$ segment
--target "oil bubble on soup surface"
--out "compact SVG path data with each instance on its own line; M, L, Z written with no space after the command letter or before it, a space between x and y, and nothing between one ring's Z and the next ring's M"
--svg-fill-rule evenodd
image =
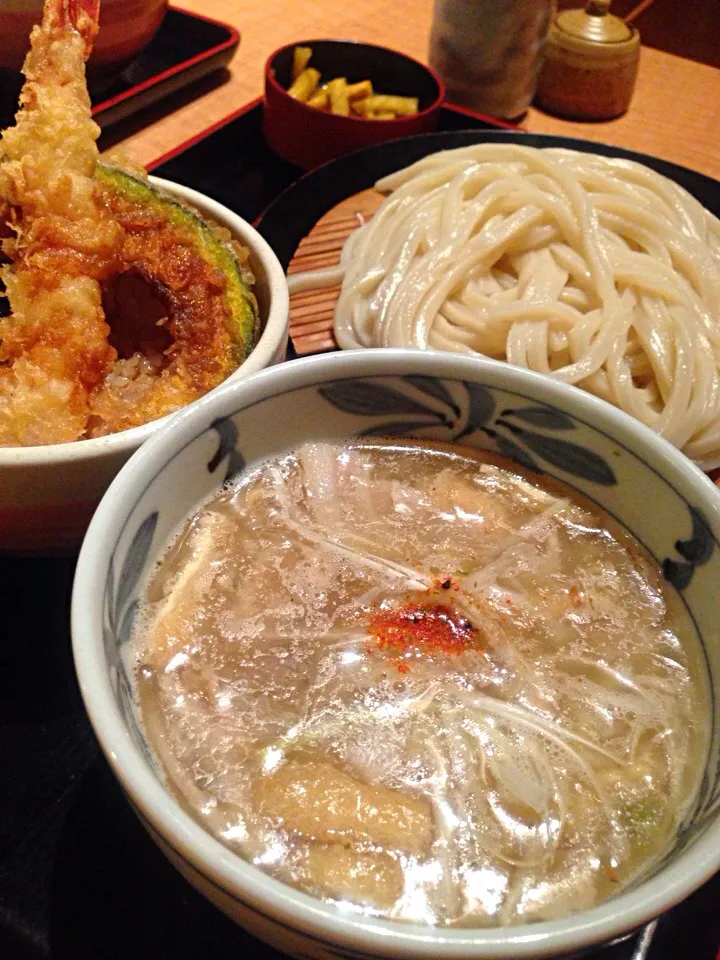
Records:
M558 917L596 904L622 887L668 848L696 792L708 737L706 680L691 619L639 543L564 487L520 472L515 464L462 448L423 442L313 443L257 466L197 512L181 530L147 585L144 609L134 636L137 694L147 737L168 786L198 821L246 859L287 883L360 913L438 925L500 926Z

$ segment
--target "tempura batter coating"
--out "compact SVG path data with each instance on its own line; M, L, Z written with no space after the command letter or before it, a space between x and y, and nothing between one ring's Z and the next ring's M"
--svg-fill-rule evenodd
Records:
M46 0L42 24L33 29L17 123L0 138L0 252L9 263L0 269L11 313L0 321L0 447L49 444L100 436L137 426L177 410L222 382L246 357L259 335L257 303L248 286L254 278L246 268L247 251L220 237L219 232L142 178L98 163L98 127L92 120L84 66L97 30L99 0ZM147 299L135 299L133 280L143 279L165 308L161 316L148 315Z
M0 140L0 214L10 236L2 241L2 251L12 261L1 272L12 314L0 321L0 445L18 445L70 441L83 434L88 411L88 394L106 374L116 355L107 342L108 331L101 304L101 282L115 270L121 230L98 201L94 181L99 130L92 120L83 64L97 29L97 0L82 5L68 0L47 0L41 25L33 29L30 49L23 68L26 78L16 125L5 132Z

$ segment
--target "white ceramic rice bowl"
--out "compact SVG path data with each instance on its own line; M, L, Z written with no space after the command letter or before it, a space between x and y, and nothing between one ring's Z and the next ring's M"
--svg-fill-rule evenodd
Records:
M100 438L34 447L0 447L0 551L27 553L67 552L79 546L93 512L110 482L123 464L143 442L163 428L171 417L165 417L135 428ZM289 299L285 275L272 249L251 225L223 205L196 191L159 178L150 179L173 196L187 202L228 230L250 250L250 264L256 278L255 290L260 309L262 332L257 344L245 361L227 380L233 381L283 360L286 352L289 326Z
M100 744L135 809L158 844L188 880L240 925L292 956L310 958L405 958L409 960L472 960L536 958L567 955L633 931L691 893L720 867L720 621L716 589L720 574L720 495L711 482L682 454L626 414L574 388L509 365L443 353L377 349L336 354L284 364L218 390L175 416L171 424L138 452L115 479L91 523L79 558L72 604L73 649L82 694ZM560 920L499 929L444 929L366 918L326 904L277 881L232 853L185 813L165 787L152 764L134 710L125 654L142 581L183 519L246 465L312 438L355 435L368 430L452 440L462 432L463 443L531 462L598 502L642 541L680 591L703 644L712 691L712 738L698 797L682 824L675 848L643 878L601 905Z

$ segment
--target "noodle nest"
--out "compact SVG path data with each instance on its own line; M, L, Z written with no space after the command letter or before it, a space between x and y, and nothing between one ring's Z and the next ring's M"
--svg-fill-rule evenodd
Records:
M538 149L519 145L481 144L434 154L376 183L377 190L389 194L373 218L347 238L339 268L291 277L291 292L343 281L335 312L335 336L341 348L394 346L446 350L506 361L578 386L616 405L666 438L706 469L720 465L720 222L681 187L637 162L561 149Z

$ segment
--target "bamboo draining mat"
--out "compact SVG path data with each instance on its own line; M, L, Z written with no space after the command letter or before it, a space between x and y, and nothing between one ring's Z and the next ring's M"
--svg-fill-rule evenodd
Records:
M345 241L354 229L371 218L384 199L383 195L371 188L346 199L325 214L301 242L288 268L289 274L335 266L339 262L341 250ZM290 300L290 336L298 356L302 356L337 349L333 333L334 308L341 288L334 287L307 291L293 295Z

